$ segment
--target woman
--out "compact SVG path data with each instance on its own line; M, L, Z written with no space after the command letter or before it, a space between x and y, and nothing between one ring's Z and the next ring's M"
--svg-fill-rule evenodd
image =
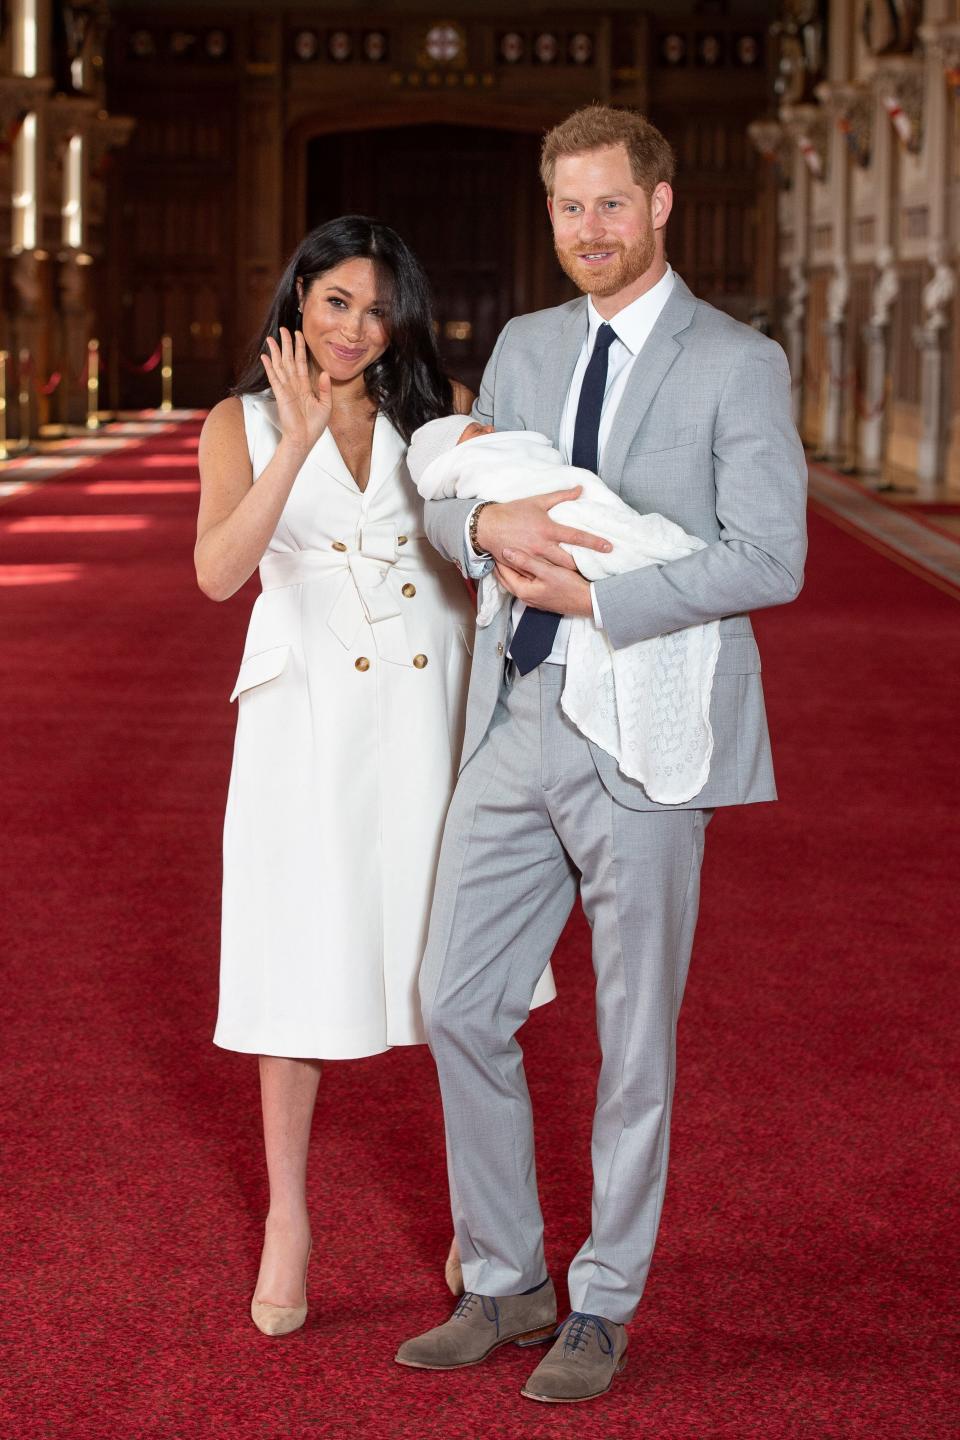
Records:
M384 224L347 216L314 229L295 252L280 282L257 349L234 394L211 410L200 441L201 497L195 558L199 587L216 601L232 596L259 565L263 591L255 603L237 684L238 726L225 825L220 1009L214 1042L226 1048L258 1055L270 1200L260 1271L250 1312L259 1329L274 1336L298 1329L306 1318L305 1278L311 1243L305 1184L308 1144L322 1058L356 1058L423 1041L416 992L440 837L461 744L473 614L460 577L434 553L423 535L421 503L405 466L406 448L414 428L455 408L465 414L472 398L440 369L426 276L399 236ZM458 1268L454 1249L447 1263L453 1286Z

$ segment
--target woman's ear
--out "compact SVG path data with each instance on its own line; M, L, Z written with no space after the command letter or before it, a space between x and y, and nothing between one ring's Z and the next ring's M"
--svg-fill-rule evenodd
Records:
M304 290L302 278L297 277L295 282L296 286L297 300L299 312L302 314L304 301Z

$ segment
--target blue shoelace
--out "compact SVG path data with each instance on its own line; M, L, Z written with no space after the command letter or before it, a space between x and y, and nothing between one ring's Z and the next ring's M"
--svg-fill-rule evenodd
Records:
M595 1330L597 1342L602 1353L609 1356L613 1354L614 1348L613 1340L606 1328L602 1318L583 1312L573 1312L554 1334L558 1336L565 1332L564 1345L564 1352L570 1351L575 1352L586 1349L588 1339L591 1329Z
M471 1292L466 1292L462 1297L455 1308L452 1318L461 1318L468 1315L477 1300L481 1302L483 1313L488 1322L495 1324L498 1337L500 1313L499 1306L495 1298L481 1295Z

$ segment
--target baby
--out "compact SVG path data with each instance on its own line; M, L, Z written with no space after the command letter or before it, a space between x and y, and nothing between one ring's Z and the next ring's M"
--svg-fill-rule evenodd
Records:
M614 650L592 619L572 618L562 705L566 714L588 738L615 757L622 772L643 784L651 800L677 805L693 798L706 783L713 743L709 714L713 675L719 650L719 623L715 621ZM657 513L640 515L590 471L566 464L545 435L530 431L497 431L459 414L434 420L414 432L407 458L411 474L423 499L470 498L500 503L580 486L580 497L557 503L549 512L553 520L606 538L614 546L609 553L565 545L583 576L591 581L654 564L662 564L702 549L706 543ZM511 598L492 573L480 581L478 625L485 627Z

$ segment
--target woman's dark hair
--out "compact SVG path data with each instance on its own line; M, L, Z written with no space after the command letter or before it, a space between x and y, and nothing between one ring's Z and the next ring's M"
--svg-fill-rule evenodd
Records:
M343 216L320 225L304 238L289 262L277 288L264 328L242 371L232 394L239 395L262 392L269 384L260 358L269 335L278 341L281 325L293 334L300 324L298 282L302 282L304 297L315 280L350 259L367 258L384 268L392 278L388 349L364 371L367 393L407 441L418 426L453 411L452 386L442 369L433 321L432 297L426 275L412 251L390 226L363 216Z

